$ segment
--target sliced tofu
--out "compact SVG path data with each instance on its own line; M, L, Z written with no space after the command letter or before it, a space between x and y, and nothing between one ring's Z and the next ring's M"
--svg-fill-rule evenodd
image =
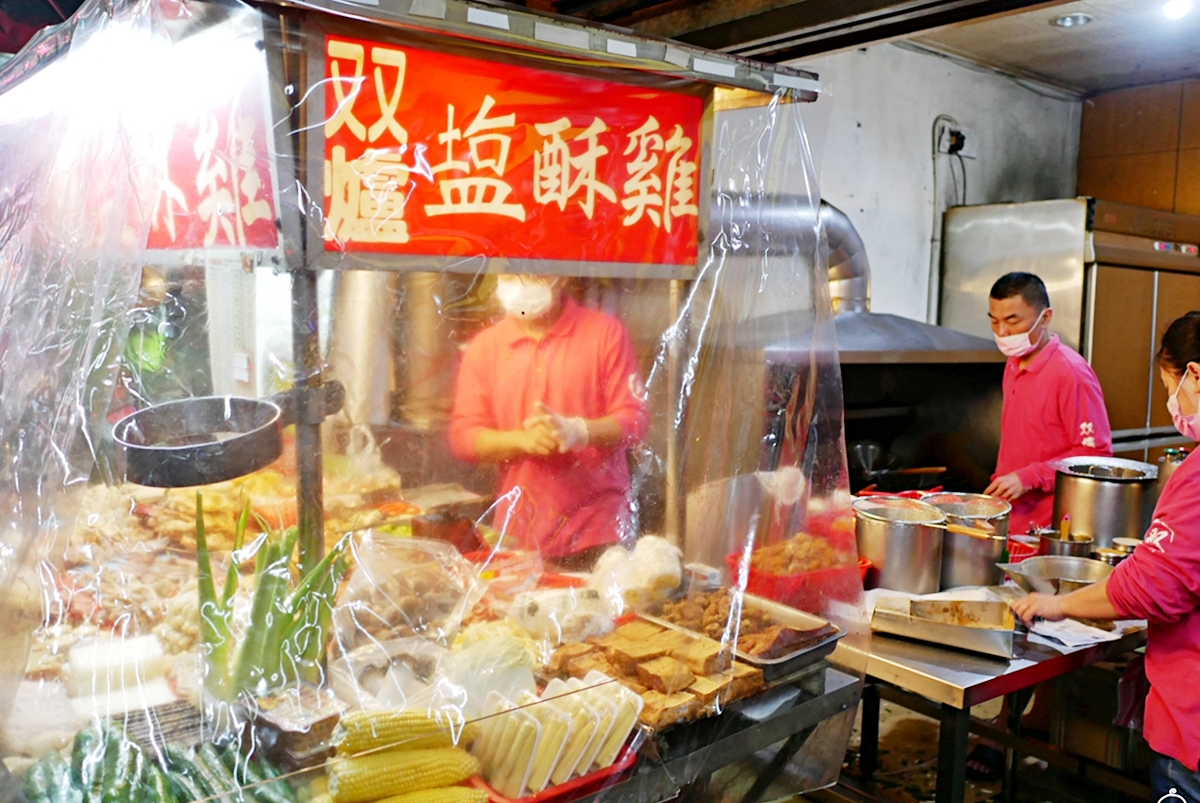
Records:
M687 691L669 695L652 690L643 695L644 706L639 719L648 726L657 730L661 730L677 723L691 718L695 715L698 705L696 698Z
M740 699L757 693L765 684L762 670L750 666L739 661L733 661L729 688L730 700Z
M638 665L638 676L641 683L655 690L668 695L684 690L695 680L695 674L684 664L672 658L664 656Z
M652 639L665 630L661 626L641 619L637 619L620 626L613 634L631 641L646 641Z
M694 641L671 651L670 655L687 666L695 675L708 676L721 672L729 666L732 659L732 649L728 646L707 638L698 638Z
M650 641L634 642L614 648L610 652L611 661L624 675L637 676L637 668L639 664L664 656L670 651L666 646L657 644Z
M566 644L555 650L550 659L549 667L552 672L564 676L568 671L568 665L571 660L594 652L598 649L596 645L584 642Z

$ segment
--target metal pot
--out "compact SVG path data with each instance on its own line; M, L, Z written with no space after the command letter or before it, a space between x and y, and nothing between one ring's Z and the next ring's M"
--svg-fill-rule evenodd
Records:
M1113 538L1124 537L1138 538L1144 530L1145 503L1157 476L1157 468L1150 464L1118 458L1082 456L1069 458L1054 463L1057 471L1053 521L1060 522L1066 514L1070 514L1072 534L1092 536L1096 547L1111 547Z
M980 494L956 493L938 493L925 496L923 500L946 513L948 523L992 531L994 536L981 537L946 531L943 536L942 567L940 577L940 588L945 589L963 586L985 586L1002 584L1004 574L995 565L1003 559L1008 536L1011 505L1004 500Z
M946 517L940 509L920 501L889 497L858 498L853 504L856 514L856 531L859 554L871 561L866 584L870 588L879 587L919 594L932 593L938 591L942 565L943 533Z
M1061 538L1061 533L1056 530L1042 530L1037 533L1039 537L1039 555L1089 557L1095 547L1094 539L1090 536L1071 533L1067 539Z

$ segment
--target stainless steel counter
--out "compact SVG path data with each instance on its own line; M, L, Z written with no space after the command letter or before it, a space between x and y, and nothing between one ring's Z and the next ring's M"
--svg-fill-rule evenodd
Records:
M872 635L866 667L867 676L914 692L932 701L962 709L987 701L1097 662L1112 654L1133 649L1145 642L1145 630L1131 630L1118 640L1080 648L1052 647L1018 636L1014 643L1014 659L1007 661L924 643L877 634ZM862 661L861 648L846 643L838 649L861 653L846 661ZM831 660L839 661L837 651Z

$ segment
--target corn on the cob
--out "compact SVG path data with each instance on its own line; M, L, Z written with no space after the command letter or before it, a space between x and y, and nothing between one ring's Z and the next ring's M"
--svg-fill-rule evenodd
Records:
M479 789L460 786L432 789L413 792L386 798L376 803L485 803L488 799L487 793Z
M418 749L469 745L479 733L479 725L448 714L435 715L423 710L384 710L380 711L354 711L343 716L333 735L332 741L340 755L350 755L378 748Z
M389 750L350 758L336 759L332 762L329 774L329 791L335 803L365 803L387 797L423 790L451 786L479 772L479 765L475 758L461 749L453 748L436 748L419 750Z

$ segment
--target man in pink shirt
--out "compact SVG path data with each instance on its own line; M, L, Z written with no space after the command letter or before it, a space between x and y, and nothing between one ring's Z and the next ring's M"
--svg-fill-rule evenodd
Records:
M1035 274L1010 273L997 280L990 292L989 317L998 347L1008 358L1003 380L1003 404L1000 447L995 474L985 493L1011 501L1010 533L1027 533L1033 526L1052 526L1055 471L1051 462L1074 455L1112 455L1111 432L1102 391L1097 377L1083 357L1060 342L1058 336L1048 333L1053 314L1044 284Z
M497 296L507 315L475 337L468 347L459 373L449 433L452 450L462 460L500 463L500 482L493 526L505 533L507 543L540 551L543 557L568 568L588 568L604 547L634 538L632 515L633 495L626 451L645 437L647 425L646 395L633 348L624 326L610 315L581 307L563 292L563 280L557 278L507 275L498 280Z

